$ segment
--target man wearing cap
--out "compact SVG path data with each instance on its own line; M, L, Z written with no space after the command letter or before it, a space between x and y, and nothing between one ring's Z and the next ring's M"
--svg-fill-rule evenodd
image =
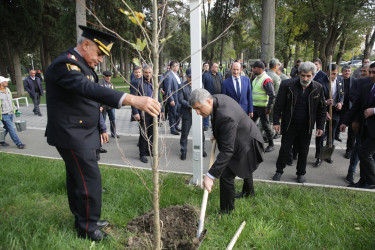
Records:
M275 97L273 83L271 78L267 74L265 70L265 64L261 61L256 61L252 66L252 70L256 76L252 83L252 95L254 110L254 114L252 118L255 123L259 117L263 129L266 133L267 138L269 144L265 150L265 152L270 152L274 150L273 136L270 127L268 115L270 114Z
M104 123L106 119L106 115L108 114L110 125L111 137L115 138L115 137L119 138L119 136L116 131L115 116L115 109L111 107L104 105L102 105L103 109L102 115L103 113ZM104 71L103 74L103 79L98 83L102 86L108 88L115 89L114 85L111 82L111 80L112 72L108 71Z
M10 90L8 87L8 82L11 79L0 76L0 105L1 109L0 118L4 126L5 132L2 138L0 138L0 144L3 146L9 146L9 144L5 142L5 137L8 132L10 136L13 141L17 146L20 149L24 149L25 145L23 144L22 143L17 135L15 130L15 126L13 122L13 114L14 114L16 110L14 104L12 100L12 95Z
M100 103L116 108L126 105L132 105L147 112L154 117L160 113L160 105L157 100L147 97L139 97L114 90L110 88L103 88L98 83L98 78L94 69L103 59L103 55L109 55L112 45L116 39L114 35L106 33L84 26L79 26L83 31L82 36L74 49L72 48L58 56L48 68L45 75L47 95L47 110L48 118L46 131L47 141L50 145L55 146L65 162L67 191L70 208L75 217L75 226L80 237L96 241L105 239L109 236L99 229L109 224L108 222L99 220L101 213L102 194L101 177L95 154L100 145L99 122L99 109ZM104 142L108 141L108 135L104 132L103 137Z
M42 78L36 77L36 71L34 70L30 70L29 72L29 76L25 78L24 82L24 86L25 90L29 93L30 97L33 101L34 107L33 111L35 115L42 116L39 106L40 104L40 97L43 96L44 91L43 90L41 79Z

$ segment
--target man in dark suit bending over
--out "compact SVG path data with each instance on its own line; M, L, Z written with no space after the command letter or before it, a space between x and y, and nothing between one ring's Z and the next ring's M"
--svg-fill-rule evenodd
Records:
M99 229L109 224L107 221L100 221L102 197L101 174L96 159L96 150L99 149L101 139L99 132L100 103L119 109L123 105L131 105L156 117L160 112L160 105L156 99L131 95L108 88L104 88L99 85L97 76L94 69L103 60L103 56L109 54L116 37L111 34L106 33L84 26L79 26L84 32L79 40L77 46L68 50L55 59L46 71L47 109L48 118L46 131L47 141L50 145L55 146L66 164L66 180L69 205L71 211L75 217L75 225L79 237L97 241L108 238L107 234ZM102 136L104 141L108 142L108 136L105 132Z
M212 96L206 89L195 89L191 94L189 101L192 108L196 110L197 114L207 118L211 114L212 120L213 139L216 139L220 153L218 155L213 165L204 178L203 184L207 188L208 192L211 192L214 180L220 177L220 208L222 212L229 212L234 209L235 191L234 179L237 175L241 178L252 178L252 174L263 160L263 154L264 150L263 139L259 129L251 119L243 110L239 104L232 98L225 95L219 94Z

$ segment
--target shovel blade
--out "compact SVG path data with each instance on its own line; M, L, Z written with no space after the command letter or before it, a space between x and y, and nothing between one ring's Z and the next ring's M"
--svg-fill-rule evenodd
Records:
M330 159L332 155L335 148L335 145L330 146L328 145L324 146L321 150L319 155L319 159L326 160L326 159Z

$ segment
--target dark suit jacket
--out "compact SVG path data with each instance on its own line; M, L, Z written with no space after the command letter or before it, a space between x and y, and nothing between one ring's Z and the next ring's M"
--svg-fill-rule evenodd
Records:
M35 87L33 82L30 76L29 76L25 78L24 82L24 86L25 90L29 93L30 97L33 98L36 92L35 91ZM41 79L42 78L36 77L35 77L37 85L38 85L39 89L39 93L42 97L44 93L42 84Z
M343 113L347 112L349 110L350 106L350 102L353 102L350 99L351 88L355 83L356 79L351 76L346 85L346 81L344 78L342 81L344 85L344 98Z
M192 111L191 113L192 108L190 104L189 105L189 100L191 93L191 87L186 80L182 85L182 90L181 88L178 92L178 100L181 106L180 109L180 114L184 117L188 118L192 116Z
M164 90L166 94L166 97L169 97L167 101L168 104L173 101L174 101L176 106L178 106L178 95L177 91L179 87L178 81L177 80L174 75L172 71L170 69L166 75L163 82L164 86Z
M98 149L100 144L99 129L99 117L100 113L99 106L99 102L109 106L119 108L119 103L124 93L108 88L101 87L98 83L98 78L93 69L89 67L83 58L73 49L70 49L56 58L48 68L45 75L47 98L47 112L48 118L46 132L47 142L51 145L67 149Z
M233 78L231 77L225 80L222 84L222 94L224 94L231 97L239 103L239 104L246 113L248 116L248 114L253 112L253 108L252 91L249 77L241 76L241 97L239 98L238 99L237 94L234 87Z
M144 78L140 78L138 79L140 80L137 79L133 81L132 85L134 89L131 92L131 94L138 96L147 96L152 97L153 95L153 93L149 93L150 89L149 88L150 83L147 83ZM135 120L133 116L137 114L138 114L142 117L141 118L145 115L149 115L148 114L141 110L136 109L135 107L131 106L132 112L132 117L131 121L135 121ZM159 90L158 101L161 102L160 92L160 88ZM151 86L152 92L153 90L152 83Z
M212 127L214 136L217 142L220 153L218 155L213 165L209 171L210 174L216 178L219 178L224 169L228 167L238 176L242 178L247 178L256 170L258 166L263 160L264 145L263 139L260 131L256 125L242 109L235 100L228 96L220 94L213 96Z
M344 85L341 77L337 77L336 82L336 89L337 93L336 98L334 101L336 103L341 102L343 105L344 101ZM324 92L324 95L326 100L329 99L329 80L327 74L325 77L321 79L320 83L322 84ZM336 111L334 107L332 107L333 113L333 119L339 119L339 118L341 111ZM327 113L329 109L329 106L327 106Z
M354 103L358 97L360 93L361 88L366 85L369 84L371 84L371 81L369 77L364 78L354 79L355 80L350 90L349 99L353 104L355 104Z
M315 81L320 82L321 79L323 79L327 77L327 74L321 70L319 70L316 74L313 79Z
M364 111L368 108L375 108L375 97L371 103L368 102L370 92L373 86L373 82L362 87L357 98L352 107L349 111L344 117L342 123L348 126L351 122L355 120L360 122L361 127L360 128L360 134L363 138L367 136L372 137L370 138L375 139L375 114L365 119L364 115Z
M215 94L219 94L218 93L214 93L214 86L213 79L211 71L207 71L209 72L205 72L202 76L202 82L204 89L206 89L211 95ZM221 83L223 82L223 78L220 72L216 73L218 74Z

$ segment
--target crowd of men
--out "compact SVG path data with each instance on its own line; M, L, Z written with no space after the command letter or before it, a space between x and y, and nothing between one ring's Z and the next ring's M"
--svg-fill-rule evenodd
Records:
M335 140L341 140L340 135L348 127L345 158L351 159L346 180L350 187L375 189L375 63L370 64L369 59L363 59L361 68L352 73L350 66L342 67L340 77L338 64L329 64L324 73L319 58L309 62L297 61L288 79L278 59L274 58L268 63L258 60L248 68L237 60L225 69L221 64L204 62L202 72L203 89L192 90L190 68L184 73L179 62L171 61L166 72L161 75L159 89L155 90L152 80L153 71L151 66L135 67L132 75L129 94L116 91L111 81L112 72L104 70L101 81L93 69L109 54L113 43L117 40L114 35L83 26L78 26L84 31L75 48L70 49L55 59L46 71L47 117L46 137L49 144L56 147L66 166L66 184L70 209L75 217L75 226L79 237L102 241L109 236L100 229L108 225L108 221L100 220L101 210L101 177L97 162L100 153L106 153L101 144L109 141L105 121L107 113L110 121L110 135L114 138L119 138L116 128L115 109L125 105L133 107L131 119L139 124L139 139L138 143L140 162L148 163L148 156L152 156L153 118L168 119L171 135L180 135L180 160L186 160L188 136L192 123L192 110L203 117L203 157L207 156L204 147L204 131L212 131L211 140L216 140L220 151L214 164L204 178L204 186L210 191L216 178L220 178L220 207L223 212L229 212L234 209L234 199L254 195L253 174L263 160L263 154L275 150L274 141L281 136L281 145L276 164L276 172L272 179L280 182L285 167L297 159L296 172L298 184L306 182L306 166L310 143L314 131L316 148L314 166L318 167L325 161L331 164ZM0 116L6 132L0 140L1 146L10 146L5 141L5 136L8 132L19 149L25 148L15 133L13 119L15 109L8 86L8 78L0 77L0 102L2 110ZM23 85L34 102L34 115L42 116L39 108L40 98L44 93L41 79L35 70L31 70ZM242 192L235 194L234 182L235 175L244 179ZM358 162L360 169L360 179L354 183L354 175Z

